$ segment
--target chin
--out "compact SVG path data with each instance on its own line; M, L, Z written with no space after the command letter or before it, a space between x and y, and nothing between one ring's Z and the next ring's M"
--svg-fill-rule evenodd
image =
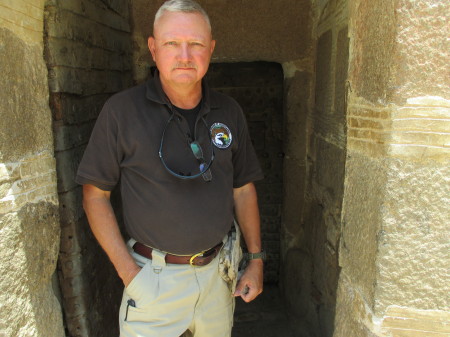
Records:
M173 82L179 84L192 84L197 82L198 81L197 77L190 76L184 75L186 76L178 76L173 79Z

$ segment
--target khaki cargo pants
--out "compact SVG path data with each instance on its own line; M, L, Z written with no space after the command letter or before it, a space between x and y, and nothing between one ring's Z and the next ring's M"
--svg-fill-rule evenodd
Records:
M135 241L129 240L128 245L135 260L142 269L124 291L119 315L120 331L120 337L178 337L182 335L188 337L230 337L233 320L234 299L231 294L226 282L220 277L218 270L218 256L206 266L198 267L186 265L165 264L165 253L154 249L151 260L134 253L131 248Z

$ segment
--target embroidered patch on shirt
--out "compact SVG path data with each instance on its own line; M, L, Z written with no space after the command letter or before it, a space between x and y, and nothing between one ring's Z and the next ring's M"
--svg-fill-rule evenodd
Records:
M229 129L225 124L221 123L215 123L211 126L210 130L211 134L211 138L215 146L222 149L228 148L231 144L232 140L232 135Z

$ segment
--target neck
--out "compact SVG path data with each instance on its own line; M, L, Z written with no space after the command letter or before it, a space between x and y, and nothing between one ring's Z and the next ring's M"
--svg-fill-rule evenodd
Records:
M170 86L166 86L163 82L161 82L163 90L169 99L172 104L180 108L185 109L191 109L196 107L199 103L202 97L202 91L201 82L191 87L180 87L174 88Z

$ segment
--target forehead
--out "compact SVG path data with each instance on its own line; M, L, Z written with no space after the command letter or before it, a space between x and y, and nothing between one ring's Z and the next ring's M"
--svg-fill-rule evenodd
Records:
M211 31L209 26L204 17L199 13L170 12L166 10L162 15L154 24L154 36L162 38L166 37L185 36L194 36L198 38L206 38L211 37Z

